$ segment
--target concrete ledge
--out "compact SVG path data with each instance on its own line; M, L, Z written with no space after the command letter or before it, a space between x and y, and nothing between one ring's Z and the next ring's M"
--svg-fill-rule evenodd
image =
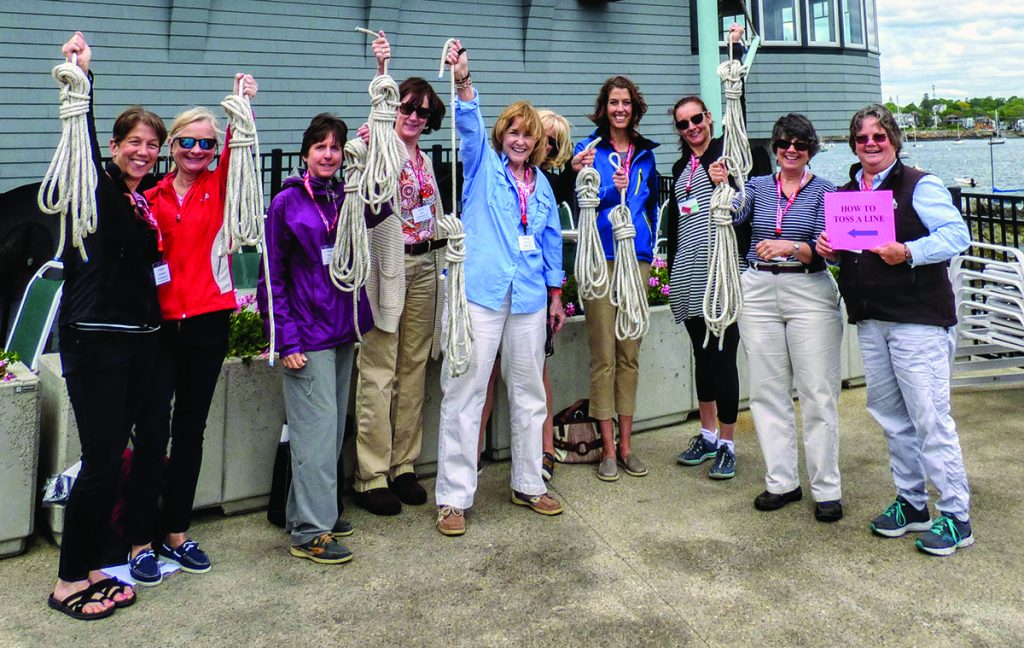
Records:
M26 538L32 534L34 527L34 517L37 486L37 470L39 451L39 428L40 402L39 379L21 362L12 364L9 370L16 377L12 381L0 383L0 491L3 495L0 499L0 558L24 552L26 546Z

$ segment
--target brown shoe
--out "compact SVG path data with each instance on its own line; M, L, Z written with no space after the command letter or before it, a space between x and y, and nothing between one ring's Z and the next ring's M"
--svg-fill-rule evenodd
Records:
M561 514L563 511L561 504L547 493L535 496L531 496L517 491L513 491L512 498L512 503L517 505L529 507L534 511L541 514L551 516Z
M439 532L444 535L449 536L459 536L465 534L465 518L463 509L445 505L437 507L437 518L436 525Z

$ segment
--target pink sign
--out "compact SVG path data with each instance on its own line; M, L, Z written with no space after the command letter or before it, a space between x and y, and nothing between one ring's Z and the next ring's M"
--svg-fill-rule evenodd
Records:
M825 230L832 248L836 250L861 250L874 248L895 241L894 205L892 190L877 190L875 191L852 191L827 193L824 198L825 214Z

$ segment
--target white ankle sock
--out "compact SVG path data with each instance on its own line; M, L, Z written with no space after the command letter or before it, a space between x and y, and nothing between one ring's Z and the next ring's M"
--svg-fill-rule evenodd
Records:
M713 447L717 448L718 442L718 435L717 430L713 432L704 428L701 428L700 432L704 439Z
M721 439L718 444L727 446L730 451L731 452L735 453L734 441L732 440Z

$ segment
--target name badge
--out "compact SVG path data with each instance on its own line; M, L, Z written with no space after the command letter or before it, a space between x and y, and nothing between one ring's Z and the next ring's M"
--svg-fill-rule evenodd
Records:
M153 272L156 286L160 286L170 282L171 278L168 264L164 262L153 265Z
M518 237L519 245L519 250L523 252L536 251L536 243L534 237L531 235L521 235Z
M321 248L322 265L331 265L333 253L333 246L325 246Z
M417 224L430 220L433 216L430 206L425 205L412 209L412 214L414 223Z
M684 201L680 201L678 204L680 215L682 217L694 216L698 214L700 210L698 202L696 198L691 198Z

